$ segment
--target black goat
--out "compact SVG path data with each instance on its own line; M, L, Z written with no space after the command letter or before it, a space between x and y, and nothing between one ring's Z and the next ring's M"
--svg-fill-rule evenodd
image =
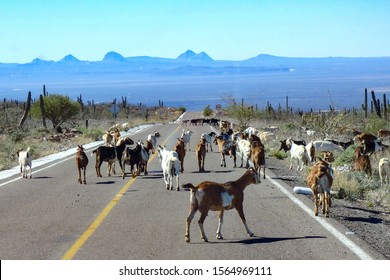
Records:
M135 148L131 149L132 148L128 147L123 152L121 160L122 176L123 180L125 177L125 166L126 164L130 165L130 171L132 175L133 179L136 175L140 175L140 171L141 167L142 159L141 151L142 147L139 143L137 143ZM134 170L137 169L136 171Z
M102 177L100 170L101 164L102 166L103 161L108 162L108 176L111 176L111 168L113 163L117 160L118 160L122 170L122 154L126 147L126 145L130 145L134 144L134 141L127 137L123 138L118 141L116 146L112 147L105 146L101 146L96 149L92 152L92 157L94 153L95 155L96 153L96 166L95 164L96 173L98 177ZM115 175L115 167L113 171Z

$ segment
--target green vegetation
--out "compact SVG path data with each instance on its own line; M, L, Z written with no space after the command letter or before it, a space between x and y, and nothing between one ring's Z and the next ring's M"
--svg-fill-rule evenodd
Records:
M71 101L69 97L57 94L47 96L43 97L44 107L44 116L52 122L53 128L63 124L65 122L69 121L77 116L81 110L81 106L80 106L79 102L75 102ZM39 102L34 102L31 109L31 113L32 117L39 118L43 118L41 103Z

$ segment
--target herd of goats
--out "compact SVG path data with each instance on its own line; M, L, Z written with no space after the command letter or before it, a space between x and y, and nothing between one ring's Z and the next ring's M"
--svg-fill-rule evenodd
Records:
M241 168L245 158L247 170L238 180L222 184L215 182L206 181L195 186L190 183L182 185L182 188L191 190L190 211L186 224L186 230L185 241L190 242L189 228L196 211L200 211L201 215L198 222L203 240L208 241L203 228L203 224L209 210L219 211L219 223L217 233L217 239L223 239L221 229L224 210L236 209L242 221L249 236L254 236L247 226L243 209L243 192L247 185L260 183L260 173L263 168L263 176L265 180L265 152L264 143L276 139L274 133L269 131L259 132L256 128L249 127L243 131L233 132L230 122L224 121L219 122L221 132L218 136L215 132L203 133L195 147L195 152L198 163L199 172L204 172L205 157L210 146L212 152L212 143L217 144L221 157L221 166L226 167L225 155L233 158L234 167L236 167L236 155L241 155ZM331 164L334 160L333 153L337 151L341 151L358 141L359 144L355 150L354 169L372 175L370 155L375 152L382 151L388 147L381 142L381 138L390 136L390 131L380 130L377 136L363 132L354 132L354 139L348 142L341 142L330 139L314 141L307 144L303 141L296 141L291 138L281 141L280 149L290 153L290 170L297 162L297 170L302 170L304 165L313 165L307 179L307 183L312 192L314 200L314 212L317 217L319 204L322 203L322 213L329 218L329 208L331 204L330 192L334 177L334 173ZM159 132L149 134L146 141L138 141L134 147L128 147L135 142L128 137L121 137L119 130L106 131L103 136L104 145L100 146L91 153L97 157L95 167L97 176L101 178L100 168L103 162L108 162L108 175L115 174L115 162L118 161L122 172L122 178L125 178L125 166L129 164L131 176L135 177L143 173L148 175L147 166L150 156L157 151L163 172L163 177L167 190L172 190L176 178L176 190L180 190L179 183L179 174L184 171L183 165L186 151L190 150L191 130L183 128L181 136L171 152L162 146L157 144L157 140L160 136ZM88 158L82 145L78 145L75 158L78 171L78 182L86 184L85 174L88 163ZM31 156L28 150L18 152L20 168L23 177L27 178L27 166L30 170L29 178L31 178ZM381 158L379 165L379 173L382 184L389 183L390 169L390 158Z

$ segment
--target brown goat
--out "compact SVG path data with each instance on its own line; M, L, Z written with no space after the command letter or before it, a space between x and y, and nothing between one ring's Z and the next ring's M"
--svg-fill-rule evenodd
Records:
M378 131L378 136L379 138L383 138L390 137L390 130L380 129Z
M203 172L205 171L204 166L205 163L206 149L207 142L205 138L201 138L199 142L196 146L196 157L198 161L199 172Z
M221 167L226 167L225 155L230 155L228 156L233 157L234 165L235 168L236 166L236 147L233 141L226 141L222 139L222 135L218 135L220 136L216 136L214 140L214 143L218 145L218 148L221 155Z
M372 142L378 139L375 135L369 133L363 132L359 134L357 134L354 138L354 140L359 140L361 144L362 142L363 144L363 141L367 143L370 142Z
M370 158L369 156L364 154L360 154L354 161L354 170L357 171L363 171L369 176L373 175L372 174L372 171Z
M82 145L78 145L75 158L78 171L78 181L81 185L82 183L86 184L86 168L88 164L89 161L87 156ZM83 174L84 178L82 181L81 175L81 171L83 171Z
M260 184L260 179L258 174L254 168L250 168L237 180L228 182L221 184L216 182L206 181L202 182L195 187L190 183L181 186L186 189L191 189L190 212L186 221L186 228L185 241L190 243L190 225L195 213L199 210L201 214L200 218L198 222L200 229L202 239L206 242L208 241L204 231L203 225L204 221L208 214L209 210L214 211L219 211L218 217L219 222L216 239L223 239L221 231L223 220L223 215L225 210L236 209L245 227L247 233L250 237L254 235L248 227L246 221L243 209L244 191L247 186L251 184Z
M186 153L185 145L184 141L180 138L178 138L178 140L174 147L174 151L176 151L178 155L180 163L180 172L183 173L184 171L184 160Z
M265 173L265 151L264 146L261 142L255 141L251 143L251 159L254 165L255 170L258 172L259 176L260 176L261 167L263 167L263 179L265 179L266 178Z
M113 138L114 142L114 145L116 145L118 141L121 134L120 133L117 127L116 129L115 127L114 132Z
M327 162L321 160L316 163L311 171L307 177L307 184L311 189L313 194L314 200L314 212L315 216L318 216L319 194L322 202L322 213L326 216L324 217L329 217L329 207L331 203L330 193L330 189L333 183L333 171L331 167Z

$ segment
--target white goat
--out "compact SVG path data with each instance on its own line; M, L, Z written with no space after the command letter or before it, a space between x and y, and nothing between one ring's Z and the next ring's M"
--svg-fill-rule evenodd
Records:
M206 150L208 153L208 145L210 146L210 150L213 151L212 146L212 144L214 140L213 138L217 135L216 134L215 132L211 132L209 133L204 133L201 135L201 139L205 139L206 141Z
M390 159L388 158L381 158L379 162L379 173L382 186L383 185L387 185L389 184L390 170Z
M147 142L148 140L153 146L152 152L154 155L157 145L157 137L158 139L161 135L157 131L153 134L149 134L147 138Z
M297 170L303 170L303 164L307 165L309 161L309 157L306 150L305 146L295 144L291 137L286 140L286 144L290 146L291 147L290 152L290 169L294 168L293 167L293 161L296 159L298 163L297 168Z
M246 161L246 167L249 167L249 160L251 157L251 145L249 141L247 140L242 139L238 139L236 142L237 143L238 151L241 157L241 167L243 167L243 160L245 157Z
M173 177L176 177L176 190L178 191L180 190L179 185L180 163L178 155L178 153L174 151L169 151L165 149L166 148L159 145L158 146L158 155L163 171L163 177L166 185L166 189L169 190L173 190Z
M181 135L181 138L185 145L185 147L188 147L188 151L190 151L190 144L191 134L193 133L192 131L188 129L188 130L183 129L183 131Z
M245 129L244 132L245 133L249 136L247 137L249 137L253 134L257 135L259 133L259 129L258 131L257 129L252 127L249 127Z
M32 160L30 151L30 147L28 147L27 150L23 151L17 151L17 153L16 153L18 157L20 167L20 171L23 178L28 178L27 173L27 167L29 167L29 177L31 180L32 176Z

